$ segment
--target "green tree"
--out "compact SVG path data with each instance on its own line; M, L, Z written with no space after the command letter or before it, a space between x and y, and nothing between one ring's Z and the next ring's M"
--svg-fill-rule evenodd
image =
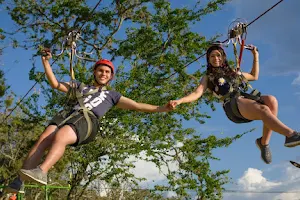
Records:
M41 44L59 47L66 36L72 31L80 31L81 38L77 41L79 51L93 51L97 54L89 57L97 59L103 56L119 63L115 80L111 86L124 95L137 101L153 104L165 104L170 100L183 96L193 90L203 75L203 66L192 72L188 73L185 66L198 56L204 53L209 41L218 36L207 39L199 34L191 31L191 25L199 23L204 16L219 10L228 0L213 0L205 4L198 2L193 6L177 8L167 0L141 0L103 1L94 11L91 2L74 0L15 0L7 8L9 13L19 28L16 32L25 32L27 41L22 42L14 40L16 46L34 49L38 49ZM94 181L101 180L107 183L114 188L119 188L122 183L127 183L136 188L140 179L136 177L131 170L134 166L133 157L155 163L160 170L166 167L165 173L167 185L155 185L153 192L166 191L175 191L179 198L188 198L192 195L191 191L195 192L199 199L221 199L223 187L229 180L227 176L228 170L212 171L210 165L210 160L219 160L211 153L214 149L227 147L240 136L221 138L211 135L205 138L198 130L183 127L184 121L194 119L199 123L199 129L209 116L199 110L202 105L207 104L214 108L212 99L208 94L203 98L192 104L180 106L175 112L150 114L113 109L101 121L101 129L95 141L88 145L76 148L76 151L68 151L60 165L55 166L56 170L62 172L56 176L67 181L69 172L72 171L71 190L68 196L70 199L83 195ZM26 114L31 118L43 119L52 115L58 109L63 107L63 96L49 87L45 78L38 79L40 73L33 67L30 74L30 79L39 81L42 93L46 100L46 105L37 109L27 108ZM92 81L88 62L76 60L75 71L77 80L87 83ZM68 72L67 53L59 57L56 64L60 67L54 70L57 76L67 78ZM170 165L177 165L175 169Z
M16 169L19 169L21 166L21 162L24 158L24 151L29 151L29 149L33 144L34 140L37 138L37 134L40 133L42 126L38 126L37 124L27 121L24 114L22 113L20 108L16 110L14 114L9 117L13 107L16 105L16 95L10 90L10 86L7 85L5 75L2 69L0 69L0 147L1 145L0 152L0 184L8 184L16 175ZM5 44L7 40L4 34L2 29L0 29L0 41L1 45L0 50L0 57L2 54L2 52L5 48ZM27 104L29 105L33 103L37 100L37 95L33 94L31 100L26 100ZM1 63L4 65L6 63Z

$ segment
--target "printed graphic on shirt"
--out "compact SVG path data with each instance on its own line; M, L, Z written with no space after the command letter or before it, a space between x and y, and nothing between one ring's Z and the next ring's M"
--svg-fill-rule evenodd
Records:
M84 100L84 106L90 110L92 110L92 109L97 107L100 104L104 102L107 97L107 94L110 92L108 91L101 91L100 94L99 93L95 93L100 95L97 96L92 99L93 96L91 95L87 96ZM91 88L90 92L92 90Z
M110 91L106 90L102 91L100 90L96 92L85 97L83 102L85 107L93 112L97 117L101 117L105 115L106 112L110 110L113 106L117 104L122 95L119 93L115 91ZM86 94L96 89L98 89L92 86L88 86L83 88L83 94ZM74 109L78 109L80 108L79 104L77 105L76 105Z

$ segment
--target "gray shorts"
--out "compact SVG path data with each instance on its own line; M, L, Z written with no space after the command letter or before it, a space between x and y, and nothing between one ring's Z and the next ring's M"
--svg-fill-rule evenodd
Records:
M76 146L89 143L90 142L94 140L97 134L99 125L98 120L95 116L89 114L90 117L92 122L92 130L90 135L86 140L85 138L87 134L88 126L88 125L83 113L78 113L80 114L76 115L68 120L63 124L58 127L58 129L59 129L65 125L68 125L73 129L77 136L77 140L75 144L71 145L72 146ZM49 125L55 125L57 126L67 118L70 115L64 116L60 113L59 113L51 119L49 123Z

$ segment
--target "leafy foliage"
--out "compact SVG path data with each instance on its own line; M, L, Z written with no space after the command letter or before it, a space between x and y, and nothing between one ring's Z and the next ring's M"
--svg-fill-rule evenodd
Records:
M14 40L16 46L37 49L44 44L57 48L71 31L80 31L81 38L77 42L79 51L93 51L97 54L89 57L97 59L104 57L114 60L118 68L112 87L123 95L137 101L152 104L164 104L173 99L179 98L194 90L203 74L203 66L191 72L187 72L186 65L205 52L209 41L216 38L207 39L199 34L191 31L191 24L199 23L203 17L218 10L228 0L213 0L204 5L199 1L190 7L175 8L168 0L140 0L104 1L94 10L90 6L91 2L75 0L15 0L7 8L9 13L19 28L16 32L22 32L26 34L26 42ZM203 102L214 108L212 98L207 94L202 99L190 104L180 106L177 110L169 113L144 113L113 109L101 120L101 128L98 136L94 142L67 152L50 176L56 179L68 180L68 174L72 171L71 188L68 198L84 195L93 182L100 180L115 188L120 188L125 182L133 188L138 188L141 178L135 176L133 172L135 159L140 159L154 163L164 174L166 178L165 183L155 185L149 194L153 195L161 191L174 191L179 198L188 198L195 194L200 199L221 199L223 187L229 180L227 176L228 170L211 171L210 160L218 160L212 153L213 149L226 147L241 136L218 138L213 135L206 137L200 134L197 130L183 127L183 121L194 119L199 122L199 129L209 116L200 110ZM46 100L45 107L34 106L38 100L38 96L31 96L22 108L29 121L42 122L48 117L53 116L57 110L64 107L65 96L49 88L46 78L39 78L40 74L34 66L30 73L30 79L38 81L42 90L41 94ZM86 83L92 83L92 75L87 61L77 60L74 67L77 80ZM59 57L55 57L58 68L54 70L57 77L65 78L68 74L67 53Z

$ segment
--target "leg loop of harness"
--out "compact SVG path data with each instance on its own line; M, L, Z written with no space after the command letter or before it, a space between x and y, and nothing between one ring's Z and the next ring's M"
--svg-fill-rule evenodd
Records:
M223 108L228 118L235 123L247 123L253 121L248 119L247 119L242 116L238 108L237 100L239 96L243 96L244 98L251 99L259 103L263 104L263 102L260 97L261 93L257 90L255 89L249 94L244 92L238 91L233 93L229 95L229 98L228 98L224 101Z
M70 88L68 92L69 98L71 98L71 100L73 100L77 99L77 103L78 102L80 107L78 108L74 111L66 111L64 110L60 113L64 119L58 126L59 127L64 124L69 120L79 114L83 113L85 119L87 123L87 132L83 140L81 141L85 141L87 139L88 139L92 132L93 123L91 119L90 115L96 117L94 113L93 112L89 110L84 106L83 97L97 92L98 90L96 89L91 91L84 95L83 96L82 91L85 86L82 82L79 86L78 88L75 84L75 82Z
M241 96L239 92L235 92L237 93L233 93L228 99L227 98L223 105L223 108L227 117L233 122L236 123L247 123L252 121L243 117L240 113L238 108L237 101L238 97Z

